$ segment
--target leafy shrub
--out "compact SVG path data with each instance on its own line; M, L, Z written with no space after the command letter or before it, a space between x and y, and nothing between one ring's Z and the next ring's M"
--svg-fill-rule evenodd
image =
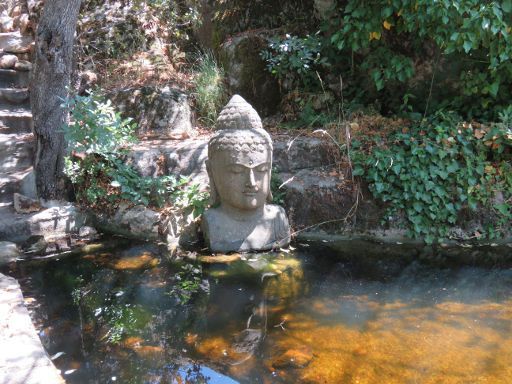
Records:
M260 53L261 57L266 61L269 72L276 76L280 81L286 83L286 88L290 89L301 86L307 89L312 89L314 83L318 84L317 76L315 72L319 65L327 63L320 53L322 48L321 41L317 36L298 37L286 34L285 39L275 36L268 39L268 49L264 50Z
M466 118L478 118L490 121L498 119L497 113L508 106L511 95L512 79L512 46L511 42L512 0L496 1L459 0L453 1L443 0L434 2L427 0L375 0L368 2L353 0L332 1L333 7L305 38L288 35L284 38L272 38L267 49L262 54L270 71L283 81L291 82L306 92L316 91L316 70L324 78L331 77L329 86L338 78L343 77L345 97L366 104L377 102L380 112L387 114L400 113L419 117L439 109L455 110Z
M509 102L512 82L512 49L510 24L512 20L512 0L498 1L460 0L453 1L403 0L362 2L355 0L349 0L335 15L323 29L331 31L330 42L340 53L339 57L349 57L352 61L351 66L358 68L370 75L378 92L397 83L405 83L415 75L415 61L432 62L434 75L437 69L439 78L452 67L456 70L453 77L439 87L453 87L454 100L436 100L440 104L450 105L468 116L481 116L491 119L497 118L496 112ZM439 65L445 68L435 68Z
M225 103L227 94L224 82L224 72L217 62L212 52L207 52L199 56L198 62L195 68L195 75L194 79L196 107L200 116L204 123L209 124L214 124L221 109Z
M404 213L412 236L423 236L428 243L447 237L450 227L456 223L462 210L468 208L474 211L480 206L492 207L497 216L497 228L489 228L489 235L493 235L509 223L512 218L512 183L510 153L512 142L503 123L488 127L460 122L460 118L452 113L438 113L426 123L418 124L410 129L406 129L389 138L386 143L375 143L366 156L360 151L355 162L354 176L363 175L375 197L390 204L386 217L394 216L400 211ZM493 201L498 192L504 196L502 202ZM503 135L507 138L508 142L503 141Z
M72 119L70 124L65 127L65 132L68 145L70 150L90 154L95 153L102 156L109 157L115 156L122 153L124 149L127 145L136 141L135 133L135 126L130 119L122 119L120 113L116 112L112 105L110 100L104 101L101 96L91 91L88 96L76 96L68 100L65 105L67 109L72 111Z
M199 191L198 185L190 185L188 178L171 175L154 178L140 176L132 166L126 163L127 145L137 140L133 134L135 128L130 119L122 119L121 115L115 111L110 101L104 101L98 94L91 92L89 96L77 96L67 101L65 105L72 113L71 123L64 127L65 137L68 143L70 154L65 160L65 172L75 187L76 198L79 202L100 209L113 209L122 200L147 206L161 207L168 203L191 210L195 217L201 214L206 205L207 194Z

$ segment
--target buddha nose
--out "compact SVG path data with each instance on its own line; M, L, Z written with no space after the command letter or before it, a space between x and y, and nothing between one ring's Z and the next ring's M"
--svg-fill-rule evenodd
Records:
M249 172L247 180L246 185L252 187L256 186L256 183L253 169L250 169Z

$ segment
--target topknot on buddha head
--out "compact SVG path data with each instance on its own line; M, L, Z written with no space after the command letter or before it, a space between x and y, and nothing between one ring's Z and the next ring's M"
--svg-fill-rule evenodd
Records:
M216 123L216 130L236 130L259 129L263 129L261 118L253 107L244 99L238 95L234 95L220 113Z
M209 154L210 158L214 153L221 151L242 152L262 152L266 150L272 153L272 140L267 131L263 128L261 119L252 106L239 95L234 95L221 112L217 120L216 127L217 132L211 139L209 143Z

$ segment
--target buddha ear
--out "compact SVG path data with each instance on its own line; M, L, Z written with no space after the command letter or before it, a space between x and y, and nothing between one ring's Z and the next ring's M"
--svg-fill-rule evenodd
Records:
M206 160L205 163L207 172L209 177L210 185L210 207L214 207L220 204L220 201L216 186L211 168L211 164L209 160Z

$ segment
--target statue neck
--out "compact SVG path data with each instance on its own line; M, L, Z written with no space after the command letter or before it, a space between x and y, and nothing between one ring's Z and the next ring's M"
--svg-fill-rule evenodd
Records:
M238 221L251 221L257 218L262 216L264 213L265 206L258 207L252 210L244 210L231 206L222 203L218 209L225 214L230 217Z

